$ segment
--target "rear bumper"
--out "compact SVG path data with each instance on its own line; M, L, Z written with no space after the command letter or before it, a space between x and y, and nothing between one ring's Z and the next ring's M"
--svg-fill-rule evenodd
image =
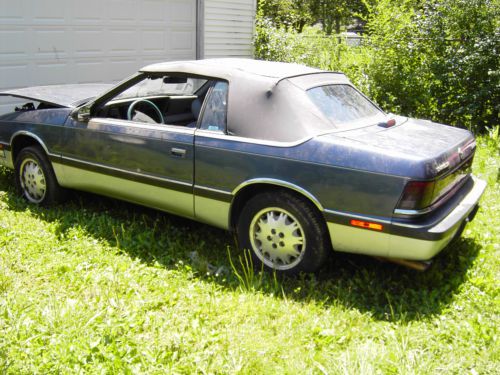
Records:
M445 216L434 220L428 220L417 224L401 221L380 222L384 227L384 231L375 231L366 229L356 228L345 224L345 214L343 220L328 221L327 223L333 248L337 251L356 253L393 258L399 258L413 260L427 260L432 258L444 248L455 236L460 233L465 223L473 219L478 208L478 202L486 187L486 182L472 176L470 189L462 196L459 202L453 202L454 207L448 211ZM330 212L327 217L338 215ZM360 217L351 217L356 220ZM371 222L375 218L369 218Z

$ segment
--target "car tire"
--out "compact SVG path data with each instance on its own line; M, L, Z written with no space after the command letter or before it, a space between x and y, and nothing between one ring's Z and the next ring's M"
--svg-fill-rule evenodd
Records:
M261 193L251 198L242 209L237 226L237 236L239 248L243 250L251 250L255 268L259 269L263 266L268 271L275 271L285 274L297 274L301 272L314 272L321 268L331 250L329 238L324 220L321 215L311 203L298 197L291 193L284 191L279 193L273 192Z
M31 146L22 149L16 159L15 166L15 172L16 186L19 192L28 202L39 205L50 205L61 201L64 197L64 190L60 187L58 183L51 165L42 149L36 146Z

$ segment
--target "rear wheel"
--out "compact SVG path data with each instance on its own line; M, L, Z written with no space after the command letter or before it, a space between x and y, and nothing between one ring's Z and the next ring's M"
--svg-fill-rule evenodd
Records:
M16 159L15 166L15 171L16 185L19 192L24 197L30 202L35 204L44 205L55 203L61 200L64 194L63 189L59 186L52 168L45 154L41 148L36 146L31 146L22 149Z
M283 273L294 274L301 272L314 272L322 266L330 250L330 246L324 222L318 211L308 202L288 192L276 193L269 192L256 195L247 202L240 215L237 231L239 246L243 249L251 249L254 262L257 266L263 265L268 270L275 270Z

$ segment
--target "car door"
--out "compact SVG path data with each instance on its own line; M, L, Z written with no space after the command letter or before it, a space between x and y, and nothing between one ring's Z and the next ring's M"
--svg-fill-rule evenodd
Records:
M84 190L136 203L170 212L187 217L193 217L193 156L194 128L166 124L140 122L134 118L130 120L110 117L109 113L105 112L108 116L100 114L94 115L87 121L80 121L74 118L69 118L64 129L64 144L61 151L63 186Z
M193 137L194 130L165 125L150 125L115 119L92 118L87 124L69 124L65 129L66 142L62 149L63 171L66 186L133 202L192 218L193 212L192 188L193 184Z

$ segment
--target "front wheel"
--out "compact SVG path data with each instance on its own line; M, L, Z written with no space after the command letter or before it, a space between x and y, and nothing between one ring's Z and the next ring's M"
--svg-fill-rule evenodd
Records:
M22 149L16 159L15 170L16 186L21 195L25 197L30 202L35 204L44 205L55 203L61 200L64 194L63 190L59 185L51 166L44 153L39 147L32 146Z
M242 211L239 219L237 231L239 247L243 249L250 249L256 265L264 265L267 270L275 270L283 273L294 274L301 272L314 272L322 266L331 248L329 242L325 224L321 216L312 204L288 192L274 193L269 192L256 195L247 202Z

